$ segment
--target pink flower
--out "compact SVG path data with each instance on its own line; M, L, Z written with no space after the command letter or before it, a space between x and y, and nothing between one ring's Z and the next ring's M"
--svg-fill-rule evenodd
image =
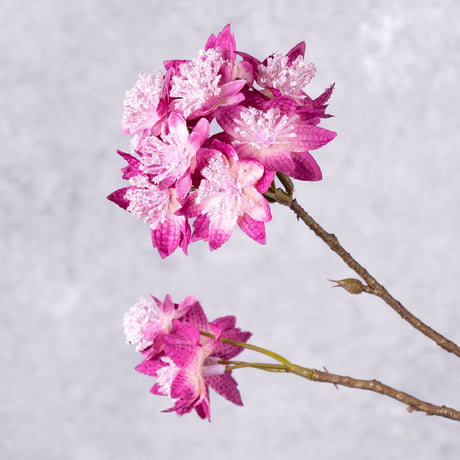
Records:
M240 92L247 82L252 83L253 78L251 66L247 63L235 63L235 41L228 24L217 37L211 34L204 49L200 50L197 57L190 61L167 61L165 65L166 69L175 71L171 81L170 97L175 98L170 105L171 110L181 112L188 121L199 117L212 116L215 109L220 106L226 106L240 103L244 99L244 95Z
M193 240L203 239L209 242L209 246L211 250L217 249L230 237L236 224L249 236L260 243L265 244L265 234L264 223L271 219L269 204L262 195L267 189L273 176L271 174L268 181L263 166L258 161L250 160L239 160L234 149L230 145L215 141L212 145L220 149L209 148L200 150L200 172L203 177L198 188L187 197L180 212L187 217L197 217L194 224Z
M315 75L316 71L315 66L311 63L307 64L304 62L305 48L305 42L301 42L296 45L285 55L279 52L276 52L268 57L262 62L247 53L238 53L243 57L243 61L251 65L257 84L262 88L262 92L270 98L282 96L289 96L300 105L303 105L303 100L306 95L303 89Z
M163 190L175 186L176 193L179 198L184 198L190 189L191 183L191 174L195 171L196 161L196 153L209 135L209 122L203 118L199 120L190 134L185 120L181 114L173 112L169 116L167 123L165 123L161 137L151 136L143 136L136 139L133 148L140 156L140 169L145 173L151 176L153 181Z
M135 368L140 372L155 377L157 381L150 391L154 394L168 396L175 400L174 406L166 411L176 411L178 415L182 415L195 409L200 417L210 419L209 392L209 387L213 388L216 392L235 404L242 405L242 400L235 381L221 360L228 360L236 356L242 351L241 347L220 342L221 337L230 338L237 341L246 342L251 335L235 327L236 319L232 316L220 318L210 324L200 305L196 301L180 319L173 319L173 330L168 334L162 334L161 339L164 344L161 353L153 356L146 356L143 362ZM200 331L212 333L214 338L201 335Z
M222 81L221 67L226 65L219 50L211 48L207 50L202 50L198 53L198 57L191 61L185 62L179 65L179 74L172 77L170 96L175 99L171 102L171 110L181 112L187 120L205 116L211 114L217 106L237 104L245 98L240 92L246 82L240 79L232 81Z
M123 133L132 135L132 154L117 152L129 163L122 170L124 179L129 180L130 185L115 191L107 198L150 225L152 243L164 259L179 247L186 253L191 240L207 240L212 251L228 240L236 224L255 241L265 244L265 223L271 219L269 205L263 196L278 171L300 180L321 180L321 170L309 152L326 144L335 137L335 133L317 126L321 118L328 117L325 111L333 86L315 99L310 98L303 90L315 73L314 65L304 63L305 42L298 43L285 55L276 51L262 62L248 54L236 51L235 38L227 24L217 36L211 35L195 59L164 61L165 73L141 74L133 88L126 92L122 125ZM215 117L224 131L209 138L210 123ZM192 237L188 218L195 218Z
M283 173L297 179L314 181L321 179L321 172L313 157L309 154L309 150L319 148L333 139L336 133L316 126L320 118L307 119L300 116L297 112L297 104L289 97L284 96L263 102L260 107L248 107L238 106L219 108L216 113L216 119L227 135L231 138L231 142L241 159L256 159L271 171Z
M327 103L332 93L334 88L334 84L333 84L325 90L321 95L314 99L310 98L306 93L304 96L301 103L302 105L297 108L297 113L303 120L323 118L328 118L333 116L325 113L327 107Z
M161 190L158 185L152 182L148 175L140 172L140 161L124 152L119 152L128 162L128 166L124 170L124 178L128 178L131 185L113 192L107 198L133 214L137 218L149 224L153 247L157 248L162 258L167 257L179 247L186 253L191 237L190 225L185 217L176 215L181 206L174 189Z
M234 37L230 30L230 23L223 28L216 38L212 33L206 44L205 50L212 48L220 50L222 57L229 65L222 69L227 74L223 77L226 81L238 79L239 78L244 80L251 85L253 81L253 70L251 64L244 61L236 62L236 45Z
M165 83L165 76L159 71L157 75L149 74L141 74L134 87L126 92L123 115L122 130L123 134L135 134L147 130L158 131L160 123L167 114L167 108Z
M157 355L163 347L163 343L160 339L163 334L169 334L172 330L172 324L173 320L183 317L191 307L198 303L193 296L188 296L179 304L174 304L168 294L163 302L152 296L154 304L144 298L134 305L129 310L124 316L123 323L126 339L126 343L135 345L137 351L144 351L151 357Z

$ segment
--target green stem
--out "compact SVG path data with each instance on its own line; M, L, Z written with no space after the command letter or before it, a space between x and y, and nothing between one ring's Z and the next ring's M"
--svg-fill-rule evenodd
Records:
M249 349L266 355L280 362L286 366L291 366L292 364L286 359L280 355L271 351L267 350L263 348L248 344L243 342L236 341L222 337L220 339L221 342L244 348ZM216 337L211 333L200 331L200 334L212 338Z
M249 367L270 372L289 372L287 366L281 364L259 363L252 363L240 361L232 361L230 360L228 361L223 360L218 363L227 365L227 370L232 370L240 368L247 368Z

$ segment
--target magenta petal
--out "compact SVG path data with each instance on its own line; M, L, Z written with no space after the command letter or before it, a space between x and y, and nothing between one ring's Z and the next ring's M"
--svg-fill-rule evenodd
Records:
M117 152L128 164L129 165L121 169L122 173L123 172L122 178L124 179L128 179L139 174L140 170L139 168L140 162L139 160L131 155L126 153L119 150L117 150Z
M265 169L263 177L260 179L256 185L256 190L260 193L264 193L267 191L271 184L275 176L275 174L272 170Z
M200 418L209 420L210 422L210 409L208 400L203 400L200 405L196 406L195 409Z
M308 124L303 124L297 131L297 136L296 140L291 143L291 149L295 151L306 150L310 150L317 149L326 144L332 140L336 137L336 133L332 131L322 128Z
M189 323L198 330L206 332L210 331L209 330L209 322L204 312L204 311L199 302L195 302L187 312L181 319L184 323Z
M193 344L194 349L196 344L198 344L200 337L199 331L191 324L187 322L183 322L175 319L172 324L173 324L173 333L169 337L165 337L164 341L170 344L180 344L182 343ZM178 364L178 366L183 367L183 365Z
M211 34L208 39L205 45L205 48L203 49L207 50L211 48L215 48L216 38L217 37L213 34Z
M295 59L299 56L300 56L304 57L306 48L306 44L303 40L302 42L300 42L291 49L291 50L285 55L289 57L287 65L290 66Z
M232 71L233 73L233 77L236 79L241 79L245 80L248 84L248 85L252 85L254 80L254 74L253 69L249 62L241 61L235 64Z
M172 75L179 75L180 73L180 68L179 70L180 65L186 63L190 62L190 60L168 60L163 62L164 66L167 71L172 71Z
M126 188L119 189L113 192L109 195L108 194L107 199L113 202L122 208L126 210L130 203L129 200L128 200L124 198L126 193L129 189L131 187L124 187Z
M181 234L180 229L173 220L168 220L158 225L156 229L151 231L151 235L152 243L153 247L157 248L159 252L161 257L164 258L172 254L179 245Z
M244 95L240 91L246 83L246 81L241 79L237 79L239 80L234 80L227 83L221 86L221 92L219 95L219 99L227 98L235 96L230 103L235 104L244 100Z
M199 303L195 297L193 296L186 296L177 306L177 310L176 308L177 313L180 313L180 316L176 316L176 318L184 316L187 311L195 305L198 304L199 306Z
M189 191L192 184L191 176L190 175L189 170L187 170L185 174L182 178L178 179L175 185L176 193L177 197L180 199L184 199L187 194Z
M195 396L193 389L189 385L188 381L185 375L181 371L175 378L171 386L171 397L175 399L180 397L180 400L193 400ZM181 403L178 401L179 405ZM177 403L175 407L177 408Z
M207 241L209 237L209 224L210 226L209 218L205 215L199 215L195 220L193 224L194 230L192 237L192 240L195 241L202 239Z
M290 176L295 179L311 181L317 181L322 179L322 174L320 169L318 165L311 155L307 152L295 152L291 154L291 155L295 163L295 167L293 171L291 171Z
M244 348L228 344L221 342L223 347L219 348L218 352L213 353L213 355L217 356L224 360L228 360L233 358L242 352ZM246 331L242 331L238 328L236 328L231 330L227 331L222 334L222 337L232 340L246 343L252 335L251 333Z
M226 371L223 375L207 376L204 378L205 382L219 394L231 402L237 405L241 406L243 405L239 391L237 388L237 382L234 380L229 371Z
M160 360L158 356L154 359L146 359L135 368L138 372L151 376L156 377L157 374L156 374L159 369L163 367L167 364Z
M320 107L324 105L329 99L333 91L335 84L335 83L328 88L319 96L313 101L315 106L316 107Z
M172 301L171 295L167 294L162 304L160 301L159 309L163 314L167 315L171 314L171 312L175 310L175 305Z
M187 367L192 360L193 360L196 353L196 346L189 343L186 338L178 337L173 334L163 335L163 341L165 342L164 349L165 354L173 361L175 365L181 368Z
M182 204L182 208L175 213L176 216L184 216L188 218L191 218L202 215L202 206L196 204L196 200L197 192L195 191L188 195Z
M246 214L253 219L257 221L266 222L270 221L272 217L270 210L270 206L268 202L263 195L262 195L254 189L250 189L248 188L245 194L247 198L251 200L254 205L253 207L249 206L246 210ZM242 215L238 221L239 224Z
M209 146L213 148L206 149L202 149L206 151L206 155L200 155L200 162L202 166L211 160L216 154L216 150L221 153L223 153L227 159L230 163L238 161L238 155L235 149L229 142L225 142L219 139L213 139Z
M257 242L261 244L266 244L266 238L264 222L254 220L246 214L240 217L238 221L239 226L249 237L253 239Z
M223 332L224 332L235 327L236 323L236 317L232 315L230 316L220 317L213 321L213 324L217 325L221 330Z
M230 24L227 24L223 29L218 35L216 41L215 39L215 44L214 48L220 48L220 50L224 59L230 62L234 62L235 58L234 54L236 47L234 36L230 30Z
M289 117L294 114L297 108L296 102L292 100L289 96L282 96L274 99L271 99L264 103L263 110L267 111L271 108L275 108L280 110L283 115Z
M185 219L185 223L182 229L181 239L179 245L185 254L187 255L187 253L188 247L191 241L191 231L189 222Z
M189 137L189 143L194 146L198 149L205 141L209 136L210 126L209 122L206 118L200 118L193 129L193 130Z
M217 325L221 330L221 337L240 342L247 342L252 335L250 332L242 331L238 328L235 328L236 318L232 316L226 316L215 320L212 324ZM218 357L223 360L229 360L241 353L244 349L244 348L218 341L220 342L216 342L215 347L211 356Z
M239 120L241 112L244 110L244 106L230 106L228 107L221 107L216 110L215 115L216 119L218 123L224 131L234 138L240 138L241 136L238 130L239 126L235 120Z
M259 157L257 159L264 164L265 167L272 171L286 173L284 174L290 175L290 172L295 168L295 164L288 151L274 152L269 150L265 153L264 153ZM244 156L253 154L248 145L241 145L245 148L241 150ZM239 153L240 149L237 149Z
M258 59L246 53L237 51L239 52L235 52L242 57L243 61L248 62L251 66L255 74L258 70L258 68L261 63Z
M223 245L230 237L233 231L236 221L232 218L226 215L223 215L218 218L210 220L209 235L209 247L211 251L217 249Z

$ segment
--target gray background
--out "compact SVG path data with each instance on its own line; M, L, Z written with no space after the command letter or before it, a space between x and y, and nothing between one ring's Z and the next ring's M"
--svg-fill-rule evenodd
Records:
M459 277L460 273L458 227L460 220L459 90L460 8L457 1L304 1L284 0L180 1L13 1L4 1L0 10L1 158L1 362L0 449L2 459L78 459L261 458L432 459L458 459L460 443L459 423L407 411L403 405L375 394L306 381L297 377L242 370L236 374L245 404L243 409L211 394L212 424L191 415L161 414L171 401L148 394L153 380L133 371L141 356L125 344L121 324L123 313L142 296L171 294L176 302L191 293L199 298L211 318L236 313L240 326L254 332L253 342L279 352L297 363L363 378L375 378L433 402L460 408L460 361L421 336L378 299L330 288L329 278L339 279L352 275L339 259L286 209L273 206L273 221L267 225L268 245L260 246L237 229L229 242L212 254L202 241L191 246L189 258L178 252L165 261L151 248L147 226L105 200L107 194L123 185L119 171L123 163L114 150L129 148L129 137L121 135L123 92L134 84L140 72L157 72L165 59L191 59L209 36L230 22L239 48L262 59L275 50L286 52L299 41L306 40L308 57L319 69L308 91L314 97L335 80L336 84L329 111L336 115L322 124L339 133L334 142L314 153L324 173L323 182L296 184L298 200L412 311L449 338L460 343Z

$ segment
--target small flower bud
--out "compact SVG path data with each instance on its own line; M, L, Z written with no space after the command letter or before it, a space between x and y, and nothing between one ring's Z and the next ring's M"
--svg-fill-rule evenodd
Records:
M358 279L350 278L346 278L348 279L338 280L329 280L329 281L337 283L336 285L332 286L333 287L341 287L345 289L347 291L352 294L358 294L362 293L365 289L364 285Z

